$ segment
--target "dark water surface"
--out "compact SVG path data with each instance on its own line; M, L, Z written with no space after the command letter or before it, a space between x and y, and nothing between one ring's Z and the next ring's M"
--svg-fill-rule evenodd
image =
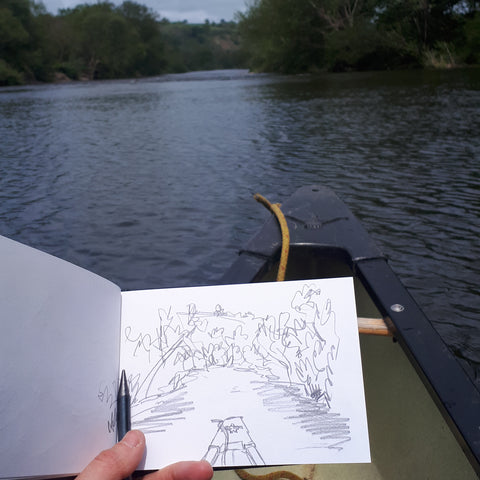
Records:
M233 260L236 252L269 215L251 196L257 191L272 201L280 201L303 185L317 183L331 187L353 210L391 261L393 267L448 344L480 385L480 171L480 70L459 71L344 74L313 77L287 77L248 75L243 70L175 75L133 82L123 81L26 87L0 90L0 234L41 249L109 278L125 290L215 283Z

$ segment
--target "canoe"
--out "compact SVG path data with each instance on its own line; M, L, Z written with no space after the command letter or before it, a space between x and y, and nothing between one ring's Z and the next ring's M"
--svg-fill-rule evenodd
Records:
M344 203L330 190L322 186L308 186L300 189L280 206L288 227L290 242L285 280L353 276L356 299L372 462L368 464L322 465L305 465L286 468L301 478L320 479L470 479L480 476L480 393L391 268L385 257ZM240 252L236 260L221 280L222 284L274 281L279 267L282 245L281 227L273 215ZM279 468L248 469L252 475L266 475L265 480L276 478ZM215 474L218 479L238 478L233 471L222 471Z

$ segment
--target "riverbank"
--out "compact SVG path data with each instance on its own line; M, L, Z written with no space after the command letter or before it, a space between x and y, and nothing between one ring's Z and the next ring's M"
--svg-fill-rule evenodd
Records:
M212 79L218 78L227 79L240 76L238 72L242 72L242 76L247 75L264 75L268 72L257 72L246 69L236 68L231 69L215 70L202 70L186 72L166 73L151 76L135 77L124 77L109 79L91 79L84 75L77 79L69 77L62 72L55 72L54 79L50 82L31 81L18 84L0 86L0 89L5 89L16 86L57 85L112 81L123 81L133 83L133 82L152 81L176 79L194 79L198 78L203 79L207 78ZM358 74L356 78L360 79L363 73L367 77L377 74L382 74L390 75L396 72L401 76L410 73L413 75L418 74L438 73L452 71L480 71L480 65L464 65L443 63L439 63L433 66L411 69L365 71L358 71L330 72L326 70L314 70L310 72L301 74L281 75L271 73L268 75L278 75L279 78L314 78L319 76L325 78L329 77L333 78L337 75L348 77L349 74Z
M2 11L12 26L4 32L0 49L0 86L18 85L36 82L50 82L71 80L132 78L196 70L235 68L243 65L237 24L233 22L190 24L183 22L170 22L166 19L161 19L155 11L134 2L125 2L118 6L108 2L78 5L55 16L46 12L42 6L28 0L15 0L4 7Z
M80 5L53 16L33 0L16 0L7 2L2 12L11 27L5 31L0 48L0 86L28 84L38 82L58 82L152 77L159 74L222 69L246 68L258 72L290 74L327 71L334 72L391 70L414 68L454 68L480 64L480 13L463 3L449 6L448 10L433 8L426 18L420 7L412 9L402 2L387 6L373 4L357 6L361 11L347 13L344 7L327 12L313 0L301 0L294 2L279 0L279 7L262 0L253 3L244 14L238 14L236 22L189 24L185 22L170 22L151 9L134 2L125 2L118 6L108 2Z

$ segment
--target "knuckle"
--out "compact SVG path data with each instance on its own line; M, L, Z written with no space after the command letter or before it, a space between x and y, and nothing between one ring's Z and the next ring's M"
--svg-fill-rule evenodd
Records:
M105 450L101 452L95 457L94 462L102 466L102 468L110 470L117 470L121 464L121 460L114 449L108 449L110 450Z

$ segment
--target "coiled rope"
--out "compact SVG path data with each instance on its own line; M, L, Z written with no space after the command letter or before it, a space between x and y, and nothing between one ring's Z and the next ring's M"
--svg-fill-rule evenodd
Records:
M274 214L280 226L282 238L282 245L280 261L276 281L284 281L287 267L290 243L290 236L288 226L284 215L280 208L281 204L278 203L274 204L270 203L266 198L259 194L255 194L254 199L265 206L267 208Z
M276 471L262 475L255 475L250 473L243 469L236 469L235 471L239 478L243 480L277 480L281 479L294 480L305 480L300 477L292 472L286 470Z

